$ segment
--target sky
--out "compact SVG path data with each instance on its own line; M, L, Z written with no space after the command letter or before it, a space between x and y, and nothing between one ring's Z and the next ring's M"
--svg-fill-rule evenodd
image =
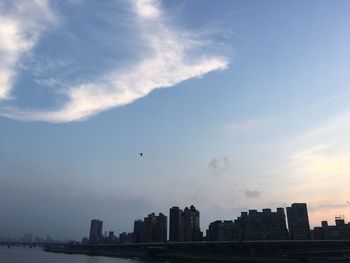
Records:
M345 0L326 1L228 0L215 1L205 0L116 0L100 1L0 0L0 236L20 237L26 232L61 239L79 239L88 234L90 221L94 217L104 220L104 230L132 232L134 220L153 212L167 214L171 206L185 207L194 204L201 213L201 226L204 231L212 220L233 219L249 209L285 207L295 202L307 202L311 226L317 226L324 219L333 225L335 216L344 215L346 222L350 221L350 192L350 105L350 2Z

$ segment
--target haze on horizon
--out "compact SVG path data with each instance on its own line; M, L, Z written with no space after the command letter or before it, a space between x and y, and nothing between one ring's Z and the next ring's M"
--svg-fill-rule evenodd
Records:
M349 188L350 182L350 44L350 2L341 0L331 1L224 0L220 1L198 0L163 1L159 0L85 1L80 0L54 1L46 0L24 1L0 0L0 236L21 236L26 232L61 239L79 239L88 234L90 218L104 219L104 229L117 232L131 231L134 219L142 218L151 212L162 212L167 215L171 206L185 207L194 204L201 213L201 226L204 231L211 220L236 218L242 210L284 207L295 202L307 202L312 226L325 219L332 223L335 215L342 215L350 222Z

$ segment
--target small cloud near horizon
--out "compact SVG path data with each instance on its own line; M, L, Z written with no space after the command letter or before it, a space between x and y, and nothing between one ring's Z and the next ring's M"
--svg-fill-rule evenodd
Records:
M245 193L245 196L248 198L259 198L261 196L261 192L257 190L251 190L247 189Z

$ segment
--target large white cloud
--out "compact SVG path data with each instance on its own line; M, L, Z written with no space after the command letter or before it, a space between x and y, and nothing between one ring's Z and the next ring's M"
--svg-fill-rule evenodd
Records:
M45 29L47 25L56 20L46 0L36 0L34 1L17 1L11 4L0 3L0 75L0 100L10 99L14 78L16 74L16 65L23 54L24 53L29 51L33 48L37 41L41 32Z
M67 98L67 102L59 108L51 111L43 110L35 110L21 109L14 106L9 108L3 109L0 114L12 118L23 120L34 120L54 122L66 122L85 119L93 115L110 108L127 104L147 95L153 90L160 88L171 87L185 80L195 77L199 77L211 71L225 69L228 65L228 59L218 56L209 56L205 54L197 55L192 54L196 53L196 48L201 47L203 43L197 39L193 39L190 34L171 27L160 7L161 3L155 0L135 0L133 4L142 36L150 49L143 60L124 70L112 70L101 76L93 82L82 83L76 86L68 87L64 92Z

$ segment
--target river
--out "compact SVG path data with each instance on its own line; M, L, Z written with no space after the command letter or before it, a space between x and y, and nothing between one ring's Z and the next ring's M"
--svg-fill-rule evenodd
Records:
M83 255L77 255L53 253L46 252L39 248L17 247L13 247L9 248L0 246L0 263L139 263L146 262L141 260L133 259L114 258L108 257L91 256Z

